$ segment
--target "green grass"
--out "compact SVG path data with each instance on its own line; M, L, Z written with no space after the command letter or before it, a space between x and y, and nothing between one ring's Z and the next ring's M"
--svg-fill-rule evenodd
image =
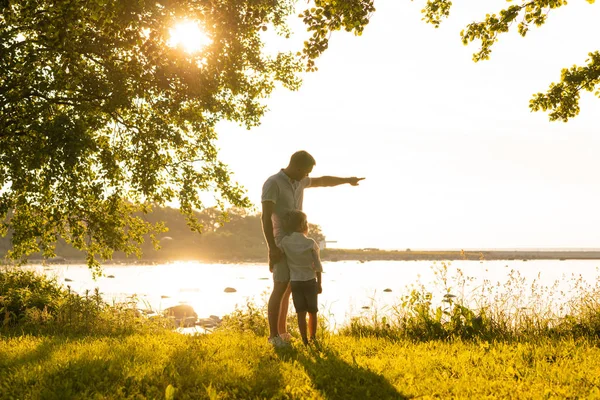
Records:
M454 296L445 264L438 269L443 301L440 306L433 303L432 294L417 288L399 300L399 305L385 315L375 312L369 317L356 319L336 333L326 330L326 321L321 320L319 346L302 346L292 315L289 321L294 340L289 348L275 349L267 344L266 308L251 304L224 317L222 326L212 334L192 336L175 333L161 318L151 320L140 316L133 305L106 305L98 295L80 296L60 288L46 278L18 271L0 272L0 399L278 399L511 398L519 399L560 398L600 398L600 307L597 287L587 288L568 305L569 314L561 317L550 311L544 299L552 299L552 289L535 288L532 307L522 307L525 287L518 286L518 275L511 282L512 291L474 310L467 308L463 298Z
M4 337L0 340L0 397L21 399L160 398L170 397L180 399L215 398L223 399L288 398L344 399L437 397L446 398L600 398L600 351L595 343L584 340L541 340L535 343L442 342L436 341L418 343L377 338L360 338L342 335L331 335L324 338L319 350L296 343L288 349L277 351L267 344L266 339L251 332L225 332L193 337L165 331L159 334L138 333L122 337L93 337L36 336Z

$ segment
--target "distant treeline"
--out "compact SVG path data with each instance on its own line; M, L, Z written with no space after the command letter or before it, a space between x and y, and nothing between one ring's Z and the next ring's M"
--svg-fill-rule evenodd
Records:
M167 208L155 208L153 212L142 217L150 222L164 222L169 231L159 235L160 250L155 250L149 237L142 245L142 261L185 260L216 261L265 261L267 253L264 237L262 231L260 215L248 213L244 210L236 209L227 210L227 223L223 219L223 213L219 210L212 208L206 209L201 212L196 212L196 216L203 225L203 233L192 232L188 226L185 217L181 215L178 209ZM85 261L84 253L75 249L63 240L59 240L56 247L56 261ZM325 239L319 226L311 224L309 236L313 237L317 242ZM0 253L4 256L11 246L10 234L6 237L0 238ZM121 260L136 261L137 257L117 252L113 255L113 260ZM29 257L31 261L40 260L42 256L38 253Z

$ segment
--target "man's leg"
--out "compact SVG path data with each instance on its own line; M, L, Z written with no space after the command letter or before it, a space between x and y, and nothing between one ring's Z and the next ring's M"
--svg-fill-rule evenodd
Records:
M277 337L279 333L278 328L278 321L280 313L280 309L282 301L284 294L289 286L289 282L274 281L273 290L269 299L268 306L268 318L270 334L269 333L269 338Z
M291 292L291 287L289 284L282 296L280 304L278 320L278 334L282 334L287 332L287 316L289 307L289 303Z

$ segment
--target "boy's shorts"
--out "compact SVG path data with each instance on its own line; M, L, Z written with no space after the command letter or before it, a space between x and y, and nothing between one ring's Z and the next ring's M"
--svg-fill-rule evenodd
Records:
M280 282L290 282L290 273L286 258L285 259L285 255L282 259L273 266L273 280Z
M291 288L293 300L293 303L297 313L301 312L316 313L318 312L318 287L316 279L313 279L308 281L291 281Z

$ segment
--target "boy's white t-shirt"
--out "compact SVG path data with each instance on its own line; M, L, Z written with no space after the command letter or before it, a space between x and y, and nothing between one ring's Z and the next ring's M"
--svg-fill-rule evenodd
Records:
M312 239L307 237L302 233L298 232L294 232L282 238L280 244L281 248L285 254L289 268L291 281L307 281L316 278L316 272L322 272L323 270L320 258L318 244Z

